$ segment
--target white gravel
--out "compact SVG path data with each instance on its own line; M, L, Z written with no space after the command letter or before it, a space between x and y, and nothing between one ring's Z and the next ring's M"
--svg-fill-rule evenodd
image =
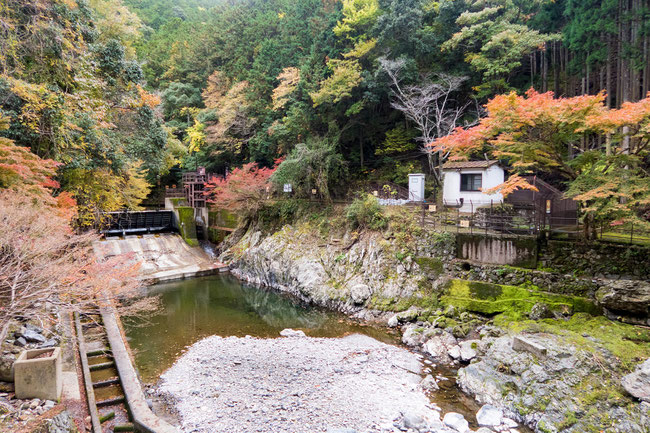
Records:
M364 335L353 335L339 339L296 337L272 339L210 337L196 343L162 377L157 391L169 400L177 411L184 432L282 432L301 433L354 431L359 432L400 431L393 425L410 418L428 425L418 431L447 431L440 422L439 409L431 403L420 386L421 357L404 349L385 344Z

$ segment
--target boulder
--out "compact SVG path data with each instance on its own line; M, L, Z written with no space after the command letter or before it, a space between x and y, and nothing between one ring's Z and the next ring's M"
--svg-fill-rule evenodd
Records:
M27 329L22 332L22 336L27 342L40 343L45 343L47 340L44 336L32 329Z
M459 346L457 345L453 346L447 352L449 356L455 360L458 360L460 357L461 359L461 350Z
M439 389L439 387L435 378L431 375L427 375L421 382L420 384L423 389L427 391L435 391Z
M39 344L39 348L49 348L58 346L58 342L54 339L49 339L44 343L40 345Z
M303 331L299 330L295 330L288 328L283 330L280 333L281 336L286 337L306 337L306 335Z
M417 347L421 345L424 341L423 328L415 325L406 325L402 335L402 342L408 346L413 347Z
M460 356L461 360L466 362L470 361L477 356L477 352L475 348L478 344L478 340L467 340L469 341L464 341L460 343Z
M7 353L0 355L0 381L9 382L14 382L14 369L13 365L16 358L15 354Z
M492 405L486 404L477 412L476 416L478 424L482 426L497 426L502 424L503 420L503 412L498 408Z
M422 416L415 412L409 411L404 413L402 423L403 427L407 429L412 429L418 431L422 431L426 430L428 426L426 422Z
M550 310L547 304L543 303L535 303L531 309L528 315L531 320L538 320L546 318L552 318L553 314Z
M646 402L650 402L650 359L647 359L646 361L638 366L635 371L623 377L622 384L625 390L630 394L636 398Z
M21 347L23 347L27 345L27 342L22 336L15 339L17 340L14 341L14 345Z
M599 304L610 312L621 315L627 315L642 319L646 324L650 324L650 282L631 280L617 280L615 281L607 280L607 286L600 288L596 294L596 298Z
M425 350L434 358L443 362L449 362L450 360L448 353L451 348L457 345L456 339L448 332L440 330L435 330L439 333L432 336L424 345Z
M466 433L470 431L468 421L464 418L462 414L453 412L448 412L444 417L442 421L446 425L451 428L461 433Z
M365 284L355 284L350 289L350 296L354 303L358 305L365 303L370 297L372 293L369 286Z

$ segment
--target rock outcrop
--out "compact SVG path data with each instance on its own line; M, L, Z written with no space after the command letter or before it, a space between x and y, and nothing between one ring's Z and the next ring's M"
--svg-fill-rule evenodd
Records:
M626 391L634 397L646 402L650 403L650 358L637 367L635 371L625 376L622 381L622 384Z
M538 432L568 432L603 431L633 433L645 433L650 422L650 405L633 401L618 392L615 381L611 380L612 371L603 372L603 364L616 365L614 357L603 352L599 356L606 357L601 361L589 351L581 350L558 337L546 334L536 334L525 337L546 348L546 356L539 356L532 351L513 349L513 337L484 338L478 344L477 350L480 354L480 360L458 370L458 383L462 389L480 402L502 409L506 416L533 427ZM641 382L630 380L638 386ZM612 383L602 383L608 380Z
M452 246L433 250L430 244L419 249L425 260L419 264L409 255L400 260L396 256L395 246L388 242L378 233L366 233L357 238L348 234L341 239L319 239L312 231L299 225L295 227L287 226L270 236L264 236L258 231L250 231L234 246L223 253L219 260L230 264L234 274L247 281L286 292L310 302L350 314L358 313L367 316L368 310L383 311L399 309L397 304L425 302L429 291L435 289L435 279L432 283L424 274L436 272L426 260L434 255L451 255Z

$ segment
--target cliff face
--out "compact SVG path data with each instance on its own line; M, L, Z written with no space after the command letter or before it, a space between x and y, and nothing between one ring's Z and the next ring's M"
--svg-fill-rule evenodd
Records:
M223 253L220 259L231 265L232 271L242 279L290 293L304 300L347 313L368 318L383 311L403 310L410 305L423 305L430 301L431 295L443 281L444 262L450 262L453 251L453 241L436 235L426 236L411 245L410 254L400 248L398 240L378 233L347 234L341 238L322 238L310 230L309 223L285 226L274 234L265 236L259 231L248 231L240 241Z

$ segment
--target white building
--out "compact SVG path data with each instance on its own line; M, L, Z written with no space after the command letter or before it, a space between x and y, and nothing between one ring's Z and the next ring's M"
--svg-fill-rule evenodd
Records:
M492 203L496 205L503 202L503 197L500 193L492 194L485 194L480 191L489 189L501 184L505 181L505 174L503 169L496 160L485 160L483 161L462 161L448 162L443 165L443 201L446 206L459 207L461 212L474 212L479 207L488 206Z

